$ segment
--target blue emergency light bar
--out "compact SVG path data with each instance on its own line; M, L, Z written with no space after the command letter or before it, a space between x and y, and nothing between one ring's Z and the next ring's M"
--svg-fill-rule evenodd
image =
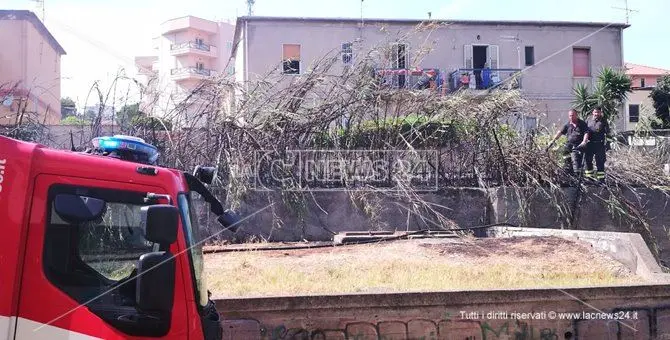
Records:
M159 155L158 149L154 146L145 142L143 139L137 137L120 135L93 138L92 143L96 151L115 158L147 164L155 165Z

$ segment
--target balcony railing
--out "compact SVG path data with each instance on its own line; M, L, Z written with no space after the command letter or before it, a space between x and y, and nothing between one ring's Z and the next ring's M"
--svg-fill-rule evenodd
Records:
M186 41L188 42L184 42L173 44L171 46L171 50L177 50L185 48L191 48L200 50L208 52L212 49L210 48L215 46L199 42L193 41Z
M400 89L415 90L421 90L428 89L436 92L442 94L450 93L460 89L467 88L483 90L499 87L504 85L513 88L520 88L521 84L520 69L458 69L454 71L446 72L437 68L409 69L390 68L386 69L375 69L375 75L380 88L400 90Z
M200 68L194 67L185 67L179 68L171 69L171 76L174 78L187 78L191 76L195 76L200 78L205 77L216 76L216 71L209 69Z
M218 58L218 51L216 46L204 43L200 41L187 41L185 42L178 43L170 45L170 54L174 56L192 55L196 55L203 56L210 58Z
M521 69L500 69L462 68L451 72L449 79L449 88L451 92L462 89L484 90L504 86L511 88L521 88Z
M440 72L438 69L412 69L389 68L385 69L378 69L374 71L379 83L378 83L381 88L394 89L422 89L431 88L435 89L439 86Z

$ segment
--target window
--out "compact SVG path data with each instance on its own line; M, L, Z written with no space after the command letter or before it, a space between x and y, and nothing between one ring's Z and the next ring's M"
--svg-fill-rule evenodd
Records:
M644 89L645 85L645 78L641 78L640 81L640 87L643 87Z
M573 48L573 76L578 77L590 77L590 50L587 48Z
M204 43L203 39L201 38L196 38L195 41L196 45L203 45Z
M141 208L149 203L144 203L145 193L119 190L81 187L57 184L49 189L47 204L48 213L43 246L43 269L47 278L52 284L79 303L87 303L90 310L111 325L128 334L135 335L146 334L160 335L168 330L164 328L157 329L148 324L140 326L127 324L117 317L131 313L136 308L136 285L134 276L137 271L136 265L142 255L158 251L160 246L145 239L141 230ZM55 198L61 194L74 195L102 200L106 202L103 213L97 220L86 222L71 221L59 215L55 208Z
M283 52L282 56L283 68L283 74L300 74L300 44L283 44Z
M639 104L629 104L628 110L629 112L629 122L635 123L639 121Z
M200 62L196 62L196 69L201 70L205 69L204 68L204 64Z
M525 66L530 66L534 65L534 46L525 46Z
M203 274L204 272L204 262L202 250L202 245L198 217L195 206L191 202L191 197L181 193L178 197L178 202L189 251L189 255L192 265L193 263L192 272L195 284L195 291L199 304L204 308L208 302L208 297L205 278Z
M343 64L348 65L352 64L353 56L353 47L352 43L347 42L342 44L342 60Z
M391 67L395 69L407 69L408 65L407 60L407 45L398 43L392 45L391 54ZM405 88L406 84L406 75L402 74L398 74L393 81L394 88Z
M407 69L407 44L393 44L391 52L391 67L398 69Z

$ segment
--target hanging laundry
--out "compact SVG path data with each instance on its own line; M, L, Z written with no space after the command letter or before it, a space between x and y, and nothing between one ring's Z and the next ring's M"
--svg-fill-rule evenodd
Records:
M491 70L489 67L485 67L482 72L482 88L486 89L487 88L489 87L491 80Z

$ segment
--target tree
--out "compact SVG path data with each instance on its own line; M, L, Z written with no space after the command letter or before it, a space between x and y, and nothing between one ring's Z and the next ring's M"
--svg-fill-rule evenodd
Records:
M159 130L157 131L166 130L172 130L172 122L165 120L161 120L155 117L148 116L142 113L132 118L131 125L136 128L140 129L151 130Z
M66 98L61 98L60 104L61 108L61 118L63 119L69 116L74 116L77 114L76 105L74 101L74 100L69 97L64 97Z
M631 92L631 79L624 73L607 66L601 69L592 92L590 92L588 88L582 84L578 84L573 90L575 108L579 111L582 118L586 118L596 106L602 107L604 117L611 123L619 116L618 108L626 101L628 93Z
M116 114L116 123L122 128L129 128L132 124L134 118L141 115L145 114L139 110L139 103L129 105L124 105Z
M652 100L655 111L655 116L661 121L658 123L652 123L652 127L658 129L665 129L670 128L670 75L663 75L655 87L651 92L649 96Z
M91 123L90 121L84 118L79 117L75 116L68 116L61 120L60 124L65 125L87 125Z

